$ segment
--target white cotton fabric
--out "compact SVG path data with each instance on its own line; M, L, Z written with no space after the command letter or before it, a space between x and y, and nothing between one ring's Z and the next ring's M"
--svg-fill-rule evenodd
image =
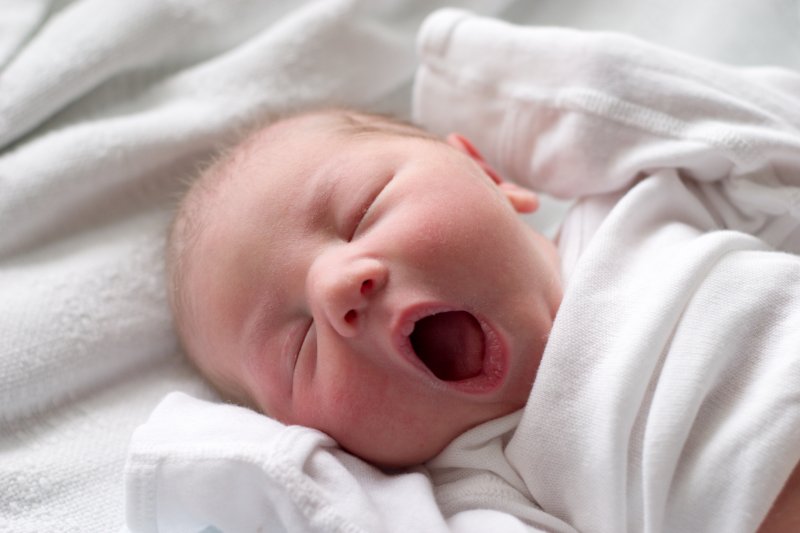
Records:
M386 474L342 451L331 438L316 430L299 426L287 426L247 409L225 404L205 402L181 393L173 393L163 400L147 422L136 431L126 473L128 494L127 511L129 529L138 532L168 531L172 533L211 531L268 531L374 532L445 531L447 527L434 499L430 482L423 469L395 474Z
M427 466L400 472L382 472L339 450L333 441L313 429L286 426L238 407L212 404L181 394L169 395L133 436L127 467L128 525L132 531L236 531L240 530L343 531L754 532L800 456L800 236L798 229L800 198L800 76L787 71L734 69L680 55L629 38L546 28L520 28L450 9L430 16L418 36L421 61L415 88L415 117L437 132L460 131L474 140L503 174L559 197L593 196L576 202L559 236L565 263L566 292L527 408L465 432Z
M455 468L471 471L472 486L480 486L485 469L515 471L504 479L550 514L582 532L754 532L800 457L800 227L800 75L780 69L735 69L684 56L625 37L552 28L526 29L447 10L428 19L419 42L424 64L417 73L415 116L436 132L459 131L486 149L491 163L513 179L559 197L599 196L578 200L560 234L567 288L533 390L518 426L502 435L508 442L489 459L473 452L486 435L466 434L429 465L436 485ZM504 504L490 495L482 503L489 508ZM440 486L436 497L450 497L449 487Z

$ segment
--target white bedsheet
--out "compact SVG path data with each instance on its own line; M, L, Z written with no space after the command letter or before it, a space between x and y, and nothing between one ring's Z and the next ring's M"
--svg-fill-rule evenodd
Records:
M130 435L169 390L181 390L206 399L214 395L180 358L164 300L161 264L163 234L179 184L218 143L247 121L311 102L334 100L408 115L411 74L415 66L413 38L422 17L444 3L530 22L627 31L689 51L734 62L783 64L800 68L798 3L779 0L712 0L699 9L692 0L577 2L553 0L506 2L463 0L457 2L322 0L313 2L236 0L6 0L0 4L0 531L116 531L123 525L123 465Z

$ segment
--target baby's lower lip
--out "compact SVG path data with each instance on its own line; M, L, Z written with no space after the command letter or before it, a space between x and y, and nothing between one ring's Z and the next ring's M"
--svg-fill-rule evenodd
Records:
M497 330L484 318L469 311L478 321L484 334L483 369L476 375L465 379L449 381L438 378L420 359L415 353L409 337L417 320L429 315L442 312L464 310L440 305L421 305L406 310L401 316L393 329L396 348L407 362L423 375L437 388L452 390L471 395L487 395L499 389L505 380L508 369L508 359L506 345Z

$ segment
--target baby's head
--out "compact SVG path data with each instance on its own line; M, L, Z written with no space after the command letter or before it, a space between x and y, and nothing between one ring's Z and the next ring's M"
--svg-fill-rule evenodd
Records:
M464 430L522 407L527 398L562 294L554 245L524 223L517 213L535 209L538 201L533 193L501 181L465 139L453 134L443 141L415 127L380 116L338 109L299 114L255 131L201 175L184 198L171 231L168 256L173 311L185 349L198 368L227 396L287 423L311 426L329 433L348 451L379 464L397 466L426 461Z

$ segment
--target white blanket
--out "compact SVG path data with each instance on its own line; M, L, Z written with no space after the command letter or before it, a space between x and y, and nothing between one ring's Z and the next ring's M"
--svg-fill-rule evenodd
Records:
M507 175L559 196L598 195L577 203L560 236L568 271L567 291L526 409L467 431L425 467L397 473L381 472L339 450L329 438L308 428L288 427L236 407L214 405L179 394L168 397L134 436L128 467L129 526L135 531L252 530L278 522L288 531L369 531L754 532L800 456L800 255L800 75L782 70L741 70L689 58L630 39L555 29L523 29L449 9L428 18L418 38L422 63L415 86L415 116L437 132L462 131L488 150L488 157ZM218 495L236 493L235 503Z
M249 0L6 0L0 3L0 531L117 531L124 524L123 468L130 435L169 390L181 390L206 399L214 396L180 357L164 300L161 268L163 233L181 183L216 146L244 123L308 103L335 101L408 115L411 74L415 66L413 39L422 18L438 6L447 3L523 21L629 31L654 40L713 57L746 63L776 62L799 68L796 6L782 1L765 10L763 0L709 0L700 11L693 0L659 0L631 9L629 0L514 2L511 6L491 0L430 1L382 0L257 1ZM335 454L335 458L370 476L373 471ZM353 516L360 508L351 505L343 516ZM419 512L426 521L439 511ZM515 520L499 513L496 520Z
M177 389L210 398L211 394L196 374L182 363L165 299L162 268L165 228L182 184L217 145L248 122L311 103L330 102L408 114L409 87L415 64L413 41L419 23L437 2L326 0L322 1L254 0L24 0L0 2L0 401L0 531L116 531L123 525L123 467L130 434L168 391ZM505 2L474 0L464 4L490 13L502 8Z

